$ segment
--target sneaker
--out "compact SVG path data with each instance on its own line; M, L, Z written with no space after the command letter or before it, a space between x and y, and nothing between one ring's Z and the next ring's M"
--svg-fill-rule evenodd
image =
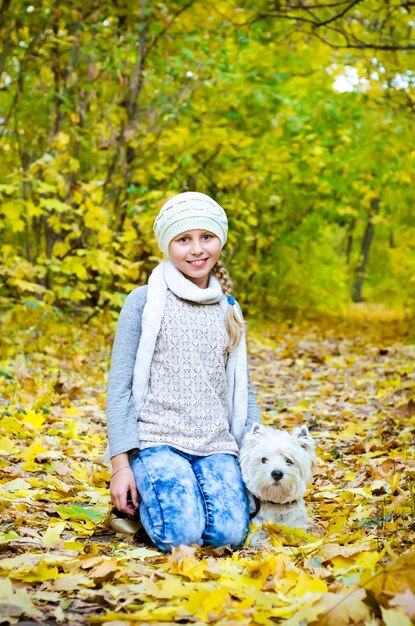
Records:
M125 534L134 534L142 527L138 513L131 517L120 511L114 507L111 512L108 521L108 526L117 532Z

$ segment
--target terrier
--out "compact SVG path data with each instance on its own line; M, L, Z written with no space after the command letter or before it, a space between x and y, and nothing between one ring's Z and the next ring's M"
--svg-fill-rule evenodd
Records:
M317 461L315 453L315 443L309 433L307 426L303 425L295 428L292 434L255 423L250 432L245 435L241 447L239 458L243 479L248 490L252 523L259 525L263 522L276 522L292 528L299 528L306 531L308 527L307 511L303 499L307 486L312 481L312 470Z

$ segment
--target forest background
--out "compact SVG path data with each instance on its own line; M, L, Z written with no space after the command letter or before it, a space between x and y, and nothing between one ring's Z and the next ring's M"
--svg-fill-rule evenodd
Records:
M231 228L226 256L238 297L253 316L310 315L336 310L353 301L381 302L415 311L414 132L413 3L403 2L205 2L131 3L123 1L17 2L3 0L0 7L1 33L0 76L1 138L0 185L2 305L18 304L86 310L90 316L105 307L118 311L127 292L145 281L160 256L152 234L152 222L163 201L176 192L193 189L211 194L227 211Z
M415 242L414 196L415 2L404 0L259 0L132 2L125 0L0 0L0 519L0 622L6 624L83 626L95 623L129 626L139 623L271 626L283 621L288 626L409 626L415 619ZM161 257L152 234L153 219L167 197L186 189L211 194L226 209L231 224L225 258L247 319L250 371L264 423L289 429L306 422L317 445L318 465L305 499L311 518L310 533L268 523L269 539L260 550L247 544L239 551L181 546L168 556L131 536L124 537L108 529L110 473L100 459L105 446L105 386L117 316L127 293L144 282Z

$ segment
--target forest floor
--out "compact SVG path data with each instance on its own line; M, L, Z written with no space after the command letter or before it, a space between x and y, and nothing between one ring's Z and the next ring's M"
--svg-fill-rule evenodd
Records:
M345 319L328 319L296 325L251 325L249 337L251 375L265 422L285 429L306 423L317 443L318 465L306 498L312 524L309 533L268 524L269 540L261 550L246 546L239 551L182 546L166 556L150 545L134 542L134 538L113 533L104 525L109 511L108 470L99 460L105 446L105 384L114 325L110 319L92 319L84 326L51 309L16 307L3 318L0 371L0 547L0 624L109 624L116 626L140 623L180 623L270 626L281 621L288 626L311 624L341 626L349 624L408 626L415 617L415 344L403 320L367 307L354 308Z

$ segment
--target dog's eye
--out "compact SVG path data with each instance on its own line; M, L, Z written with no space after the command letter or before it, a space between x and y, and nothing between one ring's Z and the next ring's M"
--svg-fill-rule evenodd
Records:
M292 465L295 463L289 458L287 458L286 461L287 464Z
M264 457L262 459L262 463L266 463L268 459Z

